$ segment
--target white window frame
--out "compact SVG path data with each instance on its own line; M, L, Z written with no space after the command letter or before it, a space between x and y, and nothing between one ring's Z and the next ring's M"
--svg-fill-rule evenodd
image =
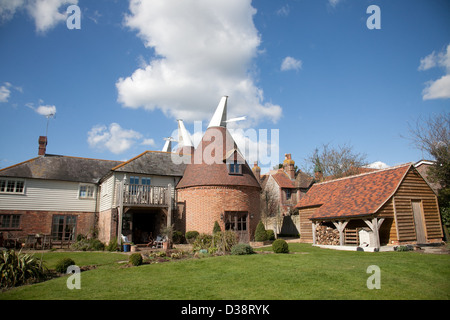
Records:
M0 194L16 194L20 195L21 194L25 194L26 186L26 180L22 179L0 178ZM21 191L17 191L18 189L18 183L22 183ZM12 189L12 191L7 191L11 189L11 183L14 183Z
M89 184L79 184L78 193L78 199L89 199L87 200L95 199L96 190L95 185ZM82 195L82 189L83 189L86 188L85 192L87 193L84 195ZM92 193L90 196L89 193L89 189L92 189Z

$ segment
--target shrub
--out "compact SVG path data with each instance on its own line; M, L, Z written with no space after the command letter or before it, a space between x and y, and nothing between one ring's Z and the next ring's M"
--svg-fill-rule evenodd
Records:
M26 254L18 253L14 250L5 250L0 252L0 288L14 287L28 282L38 280L44 278L46 274L46 270L41 260L36 258L31 254Z
M185 237L188 243L192 244L199 235L199 232L195 231L188 231L187 233L186 231Z
M180 231L174 231L173 234L172 239L173 243L178 244L183 243L184 241L183 233Z
M75 250L84 251L102 251L105 249L105 245L99 240L95 238L90 239L84 238L86 237L81 237L80 240L72 244L71 248Z
M259 221L259 222L256 228L255 235L255 241L263 241L267 240L267 234L264 225L262 221Z
M267 240L275 240L275 235L273 230L266 230Z
M208 250L211 246L213 237L211 235L205 234L199 234L195 239L192 244L193 246L193 251L198 251L202 249L204 249Z
M130 263L134 266L138 266L142 264L143 260L142 255L139 253L134 253L130 255L129 259L129 263Z
M112 238L108 245L107 247L106 245L106 250L110 251L111 252L119 251L118 250L119 248L117 240L117 237L113 237L115 238Z
M232 247L231 252L232 255L243 255L254 254L254 250L253 249L249 244L243 243L239 243Z
M272 248L275 253L289 253L289 250L288 245L286 241L282 239L276 239L272 244Z
M237 240L236 233L232 231L226 230L228 231L224 231L216 232L213 236L212 243L210 249L210 253L221 253L221 254L225 253L230 252L233 246L237 244Z
M218 222L216 221L215 221L213 229L213 234L218 233L216 232L221 232L221 228Z
M68 267L75 264L74 260L73 260L70 258L63 258L59 260L56 265L55 270L60 273L66 273Z

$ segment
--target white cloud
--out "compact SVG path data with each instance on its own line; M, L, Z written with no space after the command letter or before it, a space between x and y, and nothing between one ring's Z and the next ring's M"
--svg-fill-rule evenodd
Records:
M281 67L281 71L296 70L300 70L302 67L302 61L289 56L283 60Z
M284 17L288 16L290 12L290 8L288 4L284 6L283 6L276 12L278 16L284 16Z
M126 151L132 147L136 142L142 138L141 134L133 130L123 129L118 123L112 123L107 127L103 125L94 126L88 133L88 143L91 148L102 150L107 150L115 154L120 154Z
M431 80L426 83L426 87L422 92L423 100L439 99L443 99L450 98L450 43L446 48L445 52L440 52L437 54L433 51L431 54L420 60L420 64L418 68L419 71L425 71L434 67L440 67L445 69L446 74L437 80Z
M11 89L13 89L19 92L23 93L23 89L21 87L15 86L8 82L4 82L4 86L0 86L0 103L3 103L8 102L9 99L11 95Z
M56 107L53 105L41 105L43 106L39 106L35 111L39 114L45 116L51 116L56 114Z
M263 91L256 86L251 74L252 59L257 55L260 37L253 23L253 16L256 11L251 5L251 0L186 0L170 1L160 0L148 1L130 0L130 13L125 18L124 22L127 27L137 31L145 46L153 48L156 54L154 58L134 71L131 76L118 79L116 85L118 92L118 101L126 107L135 108L144 108L149 110L160 109L169 117L180 118L186 121L209 120L222 96L229 95L228 113L230 117L247 115L251 122L255 123L262 119L270 119L275 122L280 118L282 110L280 106L264 102Z
M367 168L380 169L384 169L389 168L389 164L388 166L386 163L379 161L375 161L377 162L374 162L366 166Z
M330 0L328 1L329 3L332 7L336 7L337 5L341 0Z
M141 144L141 145L148 146L152 146L152 147L156 146L155 140L150 138L146 138L148 139L144 139Z
M34 20L37 33L44 33L67 19L67 15L66 10L69 5L74 4L78 4L78 0L0 0L0 21L4 22L12 19L16 11L25 9L29 16Z
M11 19L14 15L17 10L24 6L25 2L25 0L0 0L0 22L5 22Z
M3 85L5 86L0 86L0 103L4 103L9 101L8 100L10 96L11 91L9 89L7 85Z
M431 81L427 82L426 87L422 92L423 98L423 100L439 99L443 99L450 98L450 74L448 74L435 81Z

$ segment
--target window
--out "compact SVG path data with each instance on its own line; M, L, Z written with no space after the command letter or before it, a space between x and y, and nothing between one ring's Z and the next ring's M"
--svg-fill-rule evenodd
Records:
M94 195L95 189L93 185L80 185L79 190L79 198L82 199L90 199L94 198Z
M286 196L286 200L290 200L291 198L291 189L285 189Z
M76 228L77 218L76 216L72 216L54 215L52 221L52 240L63 240L65 241L74 239Z
M148 191L150 187L151 182L151 178L143 177L141 178L141 182L143 186L144 191Z
M0 215L0 229L15 229L19 228L20 224L20 215L8 214L4 214L6 215Z
M249 242L248 221L248 212L230 211L225 211L224 218L225 226L225 230L230 230L235 232L240 242Z
M138 191L148 191L151 184L151 178L146 177L130 176L130 188L131 194L137 194Z
M247 216L248 216L247 212L225 212L225 228L226 230L239 231L246 231L247 229Z
M25 186L25 182L24 180L4 179L0 179L0 193L7 193L24 194Z
M229 174L242 174L241 167L241 163L240 165L237 161L233 161L235 162L228 164Z

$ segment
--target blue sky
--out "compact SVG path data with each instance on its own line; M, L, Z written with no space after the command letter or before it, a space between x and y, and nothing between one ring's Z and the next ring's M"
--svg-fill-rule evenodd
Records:
M246 130L279 129L279 161L289 152L301 168L306 157L323 144L353 146L355 152L366 153L368 162L380 161L390 166L419 160L426 156L401 136L408 136L408 125L420 118L450 110L450 1L417 1L313 0L257 1L237 0L129 1L89 0L0 0L0 160L0 168L36 157L38 149L38 137L46 132L46 113L56 111L56 117L49 121L47 153L115 160L129 159L146 150L160 150L164 144L163 138L171 135L177 126L176 119L182 118L190 132L194 134L194 121L199 120L206 127L222 95L228 95L229 116L247 116L247 120L233 125ZM81 9L81 29L68 29L66 10L73 3ZM371 4L380 8L381 29L369 29L365 23L372 13L365 12Z

